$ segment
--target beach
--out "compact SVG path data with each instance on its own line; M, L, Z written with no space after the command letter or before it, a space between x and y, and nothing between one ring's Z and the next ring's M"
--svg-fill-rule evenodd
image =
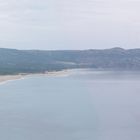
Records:
M55 71L45 72L44 74L47 76L65 76L69 74L69 73L73 71L73 69L64 69L66 70Z
M24 76L24 75L19 74L17 75L0 75L0 83L1 83L14 80L22 79Z
M30 74L32 73L28 74L24 74L10 75L0 75L0 83L3 83L4 82L16 80L24 78L26 75L26 77L29 76L41 75L48 76L62 76L63 74L63 76L68 74L70 71L71 70L64 70L60 71L54 71L42 73L38 73L32 74L34 73Z

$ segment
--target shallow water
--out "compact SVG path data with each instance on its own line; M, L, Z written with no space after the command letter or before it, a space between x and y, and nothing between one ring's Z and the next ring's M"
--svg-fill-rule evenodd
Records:
M10 82L0 86L0 136L2 140L72 140L139 140L140 138L140 90L140 73L136 72L109 72L86 70L72 70L69 75L61 76L32 76L21 80Z

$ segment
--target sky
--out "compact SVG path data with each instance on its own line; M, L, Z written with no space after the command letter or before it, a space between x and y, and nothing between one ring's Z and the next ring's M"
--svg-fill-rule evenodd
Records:
M126 49L131 48L139 48L140 46L140 0L0 0L0 47L5 48L28 49L58 50L85 49L101 49L117 47L121 47Z

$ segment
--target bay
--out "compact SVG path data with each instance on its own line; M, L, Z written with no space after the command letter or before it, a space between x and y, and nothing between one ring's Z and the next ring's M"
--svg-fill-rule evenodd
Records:
M72 70L68 72L68 74L56 76L48 76L42 75L30 76L24 79L15 81L0 85L0 136L2 140L72 140L140 140L140 113L139 109L140 105L140 72L126 72L96 71L88 69L90 70Z

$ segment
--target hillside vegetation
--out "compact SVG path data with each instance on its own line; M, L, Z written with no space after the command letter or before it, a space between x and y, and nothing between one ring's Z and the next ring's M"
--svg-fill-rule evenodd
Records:
M116 48L101 50L70 50L50 51L30 50L25 50L5 49L1 48L0 51L0 74L8 74L29 73L35 73L49 71L60 70L68 68L90 68L106 70L106 69L115 70L140 70L140 49L135 49L125 50L121 48Z

